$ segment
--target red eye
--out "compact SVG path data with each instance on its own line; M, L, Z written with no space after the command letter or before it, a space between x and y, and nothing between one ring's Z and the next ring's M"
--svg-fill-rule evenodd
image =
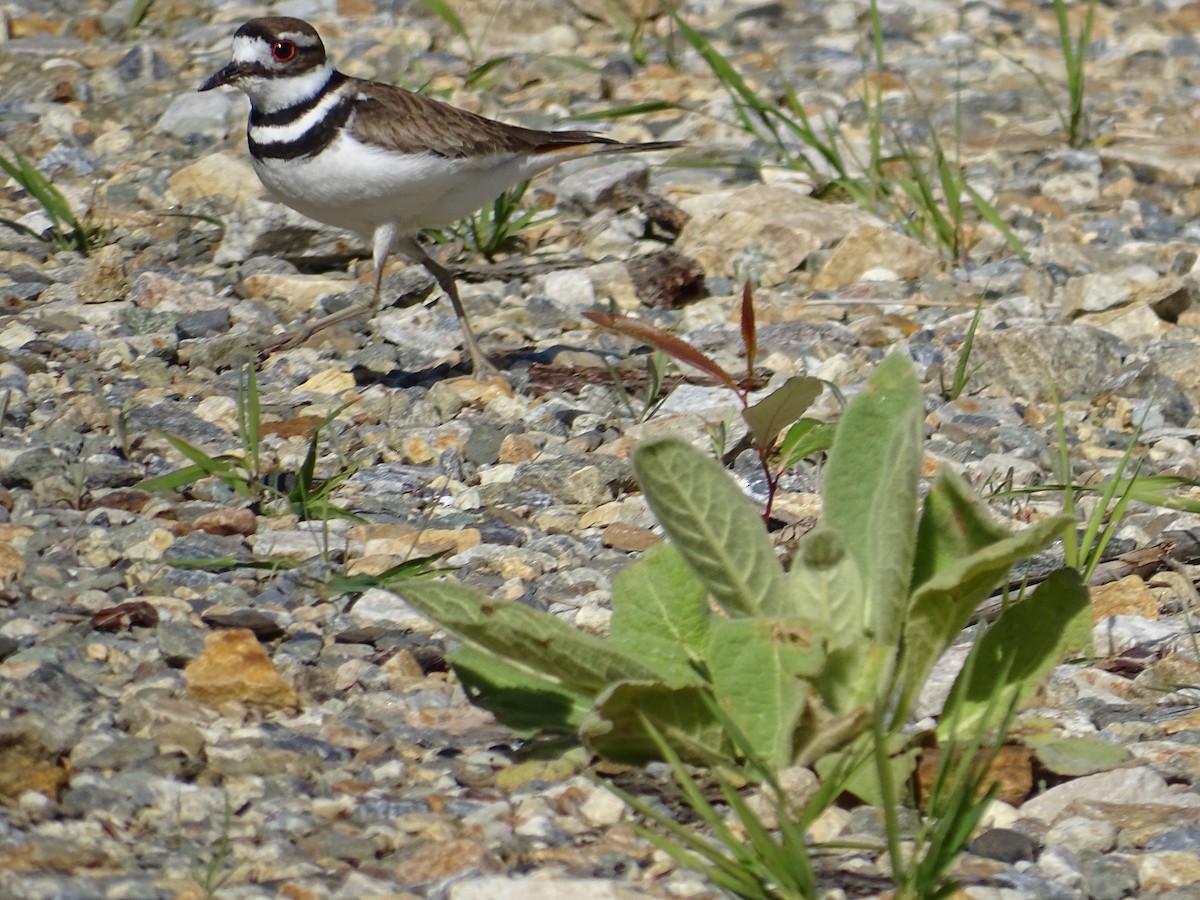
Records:
M272 55L275 60L281 62L287 62L294 58L296 51L296 47L295 43L289 40L279 40L274 43L272 47Z

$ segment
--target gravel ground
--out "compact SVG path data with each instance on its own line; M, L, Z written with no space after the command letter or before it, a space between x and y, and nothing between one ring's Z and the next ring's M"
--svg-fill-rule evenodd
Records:
M0 227L0 896L18 898L305 897L596 898L716 895L634 834L622 804L588 778L579 753L541 762L465 697L445 665L446 638L383 585L349 595L338 578L376 575L412 556L439 553L461 582L604 633L612 578L660 537L632 476L629 452L644 437L671 432L706 448L723 421L731 448L741 435L729 392L671 368L665 404L646 420L619 395L609 365L634 385L646 366L646 349L596 330L581 314L616 307L685 337L736 372L743 369L737 314L742 279L754 281L764 378L814 374L851 396L888 352L908 353L927 388L926 476L952 466L982 491L1052 482L1060 410L1077 481L1111 475L1135 432L1145 474L1200 476L1200 305L1194 266L1200 249L1199 51L1194 3L1098 5L1086 97L1092 145L1070 150L1062 133L1061 52L1049 4L881 3L888 71L869 83L883 94L890 133L916 145L936 128L952 148L956 121L963 171L1029 251L1023 261L994 226L972 220L958 258L861 208L812 195L812 179L780 167L768 146L734 126L731 100L661 16L648 24L644 61L620 35L606 2L455 3L471 44L415 3L307 0L263 6L155 0L141 26L127 28L134 2L32 2L0 5L0 139L42 170L104 237L90 257ZM279 502L255 503L214 478L165 492L135 486L187 465L167 434L217 454L239 452L238 377L255 341L363 295L370 255L356 238L303 219L264 197L245 153L243 95L194 89L226 60L237 24L271 12L313 20L345 72L428 88L456 104L517 123L549 128L569 115L665 100L671 107L612 122L615 137L688 141L671 155L560 169L536 182L529 195L555 213L494 263L471 257L461 278L465 305L507 380L469 379L452 311L424 273L392 262L382 311L260 360L261 458L266 472L297 472L320 422L319 474L350 473L331 500L358 517L306 523ZM1059 668L1025 719L1053 721L1063 736L1096 736L1124 750L1119 767L1068 780L1044 771L1039 795L997 804L958 870L965 898L1193 896L1200 877L1200 686L1190 514L1135 504L1120 530L1121 547L1183 564L1130 567L1094 591L1099 659ZM786 80L812 116L863 149L864 6L850 2L759 4L706 0L683 9L765 97L780 98ZM886 859L840 850L823 861L834 897L883 893ZM777 514L800 528L819 510L819 469L804 465L786 479ZM876 811L832 809L815 827L825 839L874 840L882 831ZM0 216L42 231L37 204L12 181L0 184ZM976 305L983 303L966 392L944 399ZM1056 499L993 500L994 513L1016 526L1057 506ZM657 797L669 779L656 767L626 776L631 789ZM764 496L753 456L739 454L731 467L752 497ZM504 57L477 85L464 79L475 64ZM834 419L840 403L827 390L816 411Z

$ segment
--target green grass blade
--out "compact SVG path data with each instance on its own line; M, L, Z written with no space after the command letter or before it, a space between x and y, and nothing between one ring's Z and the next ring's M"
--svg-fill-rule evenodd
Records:
M687 108L679 104L664 100L659 100L632 104L620 107L609 108L576 114L567 117L567 121L605 121L631 117L639 117L651 113L666 111L682 110Z
M421 4L432 14L443 21L452 31L460 36L467 42L468 46L473 46L464 24L454 10L451 4L445 0L420 0Z
M977 304L959 352L951 385L947 393L947 399L952 401L958 399L966 387L970 374L969 367L974 341L982 315L983 304L982 300Z
M176 490L191 484L210 474L204 467L194 465L163 475L141 480L134 485L137 489L149 492Z
M466 86L474 88L479 87L481 82L494 70L501 65L513 59L512 55L504 55L502 56L494 57L475 67L468 72L464 79Z
M981 194L964 179L962 183L962 188L968 195L982 218L998 230L1004 238L1009 248L1028 264L1030 260L1029 252L1008 223L1004 221L992 203L984 198Z
M238 432L252 476L257 480L261 478L260 452L261 446L261 411L256 372L253 365L247 365L242 370L239 377L237 408L238 420Z

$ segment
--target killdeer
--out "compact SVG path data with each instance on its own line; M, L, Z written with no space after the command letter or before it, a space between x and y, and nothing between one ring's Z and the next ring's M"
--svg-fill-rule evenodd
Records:
M229 84L247 93L251 104L247 133L253 168L273 197L312 219L361 234L372 242L375 292L368 304L355 305L264 344L263 349L295 346L327 326L376 310L385 260L394 247L431 273L453 304L476 375L494 373L468 322L452 273L427 254L416 238L420 229L447 225L478 210L508 188L569 159L592 155L663 150L679 146L679 142L625 143L585 131L542 131L495 121L391 85L347 76L332 66L318 32L305 21L285 16L250 20L234 33L232 60L203 83L200 92Z

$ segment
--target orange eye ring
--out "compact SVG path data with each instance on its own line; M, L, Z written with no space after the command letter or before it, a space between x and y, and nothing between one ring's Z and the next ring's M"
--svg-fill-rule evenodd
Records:
M296 53L296 47L295 43L289 40L279 40L274 43L272 47L272 55L275 60L279 62L287 62L293 59Z

